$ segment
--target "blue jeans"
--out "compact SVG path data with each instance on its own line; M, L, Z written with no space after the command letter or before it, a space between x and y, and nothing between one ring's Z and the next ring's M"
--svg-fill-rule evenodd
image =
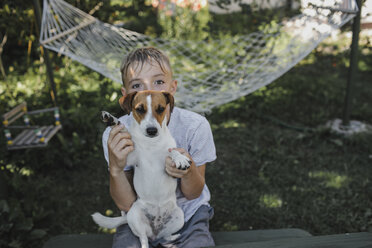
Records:
M181 230L176 233L181 235L175 240L170 242L163 239L151 241L149 243L149 247L156 247L159 245L166 248L189 248L206 247L215 246L213 239L209 230L209 221L213 216L214 212L213 208L209 206L203 205L196 212L189 221L187 221ZM140 248L141 246L138 237L134 235L127 224L125 224L117 228L116 234L114 235L113 244L112 248Z

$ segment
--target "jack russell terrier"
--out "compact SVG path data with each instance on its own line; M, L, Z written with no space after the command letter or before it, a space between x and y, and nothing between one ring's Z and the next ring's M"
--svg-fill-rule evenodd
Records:
M99 226L109 228L115 228L123 224L128 224L134 234L139 237L142 248L148 248L148 238L154 240L162 238L171 241L177 238L180 235L172 235L183 227L184 223L184 214L180 207L176 204L176 194L177 180L166 173L165 168L165 161L167 156L170 156L178 169L185 169L189 168L192 162L188 157L175 150L169 152L169 148L176 148L176 143L167 126L169 122L166 113L166 109L169 104L171 113L174 106L174 99L171 93L155 91L142 91L129 94L123 99L119 101L122 108L129 113L132 112L132 120L131 125L128 129L134 144L134 151L129 154L127 160L127 164L131 165L135 165L133 182L135 191L137 195L137 199L126 215L123 211L121 217L110 218L97 213L92 215L93 219ZM109 125L120 124L118 120L107 112L102 111L102 117Z

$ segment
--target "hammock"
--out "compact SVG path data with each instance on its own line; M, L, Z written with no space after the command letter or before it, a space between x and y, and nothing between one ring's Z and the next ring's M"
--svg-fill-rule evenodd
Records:
M120 65L124 56L135 48L146 46L154 46L166 52L170 58L175 77L179 81L177 93L175 97L177 106L201 113L210 111L214 107L226 103L253 92L262 87L269 84L289 70L312 51L315 47L335 30L339 28L353 18L358 9L355 0L302 0L304 7L302 13L278 25L273 25L259 32L216 40L197 41L179 40L156 38L104 23L61 0L44 0L44 4L40 37L40 42L44 47L69 57L100 73L116 82L121 83Z

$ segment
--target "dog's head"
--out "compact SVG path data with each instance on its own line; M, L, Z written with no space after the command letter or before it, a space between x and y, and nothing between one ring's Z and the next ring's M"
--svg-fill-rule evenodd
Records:
M170 115L174 107L174 99L172 95L167 92L153 91L141 91L139 92L134 92L129 94L124 97L120 98L119 102L122 109L128 113L132 112L134 118L139 125L142 132L145 136L152 138L158 136L160 131L163 128L165 128L169 121ZM168 105L170 109L169 114L169 118L167 118L166 110Z

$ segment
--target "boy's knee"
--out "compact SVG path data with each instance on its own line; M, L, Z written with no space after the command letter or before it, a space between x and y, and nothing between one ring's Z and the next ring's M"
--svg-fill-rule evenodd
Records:
M114 235L112 248L129 248L127 247L134 248L140 248L141 246L140 242L137 236L134 235L131 230L127 224L125 224L118 227L115 234Z

